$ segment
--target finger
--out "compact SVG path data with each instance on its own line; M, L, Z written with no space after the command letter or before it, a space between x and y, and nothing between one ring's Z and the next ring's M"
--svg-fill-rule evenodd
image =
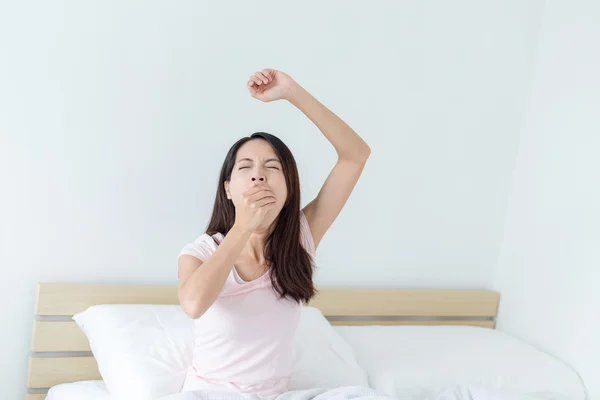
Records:
M260 200L267 197L275 197L273 192L272 191L264 190L265 191L260 191L248 197L248 201L253 202Z
M254 97L256 97L258 93L257 88L256 90L256 86L253 82L252 86L248 87L249 90L251 95Z
M251 80L249 80L247 84L249 87L252 87L254 84L255 83Z
M269 81L267 77L260 71L256 71L254 74L254 76L260 79L263 84L267 84Z
M254 75L250 77L250 81L251 80L257 85L262 85L263 83L262 79L258 78L258 77Z
M275 198L266 198L256 202L256 204L257 206L263 208L261 207L265 207L276 204Z
M257 71L255 74L255 76L259 77L263 82L263 83L268 84L270 81L269 77L264 74L261 71Z
M275 198L271 197L267 197L253 202L248 203L248 207L252 209L257 209L262 207L265 205L276 202Z
M273 196L274 196L274 191L270 189L266 188L261 188L256 191L255 191L245 197L249 199L247 200L253 201L261 198L268 195Z
M259 192L263 190L273 191L272 188L269 187L265 185L256 185L258 186L254 186L247 190L245 193L246 196L250 196Z
M270 187L266 186L263 184L258 184L260 185L256 185L244 192L243 195L248 197L253 195L261 191L262 190L268 190L272 192L272 190Z
M253 187L249 189L242 193L242 197L248 197L258 192L259 191L255 188Z
M269 80L272 80L274 77L274 72L275 70L267 68L266 68L261 71Z
M257 182L256 181L252 183L251 187L250 187L245 191L241 194L244 194L242 195L251 194L251 192L255 192L261 187L263 187L264 183L261 182L263 181Z
M269 196L262 198L251 203L255 204L255 206L259 207L266 204L276 202L276 198L272 196Z

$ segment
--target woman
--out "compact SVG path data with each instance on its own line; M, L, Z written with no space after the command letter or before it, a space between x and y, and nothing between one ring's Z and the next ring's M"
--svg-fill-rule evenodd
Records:
M289 149L275 136L260 132L239 140L228 152L221 170L212 217L205 234L184 247L178 259L179 299L184 312L195 320L195 346L192 364L185 381L182 391L202 389L247 392L264 396L286 392L292 368L293 337L299 318L301 305L309 301L315 294L312 278L315 251L326 232L341 211L360 176L370 153L370 148L351 128L285 73L271 69L264 69L251 76L248 84L249 94L261 101L287 100L304 113L320 130L337 151L338 159L316 198L301 210L299 179L295 161Z

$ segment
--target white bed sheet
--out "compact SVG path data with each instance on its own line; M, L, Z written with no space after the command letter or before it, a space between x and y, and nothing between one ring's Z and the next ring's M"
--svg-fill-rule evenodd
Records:
M547 394L550 399L557 395L573 400L586 400L586 390L578 374L564 363L526 343L498 330L467 326L335 326L334 328L354 349L359 364L368 373L370 386L385 395L411 399L433 399L445 389L458 385L470 385L491 389L507 390L525 394Z

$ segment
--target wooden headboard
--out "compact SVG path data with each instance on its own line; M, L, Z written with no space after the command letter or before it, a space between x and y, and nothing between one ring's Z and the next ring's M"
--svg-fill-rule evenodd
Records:
M62 383L84 380L97 380L101 378L87 339L72 320L71 316L93 305L104 304L178 304L177 289L176 285L145 285L57 283L39 283L38 287L28 372L26 400L43 400L49 387ZM326 288L319 288L319 295L314 298L309 305L319 308L333 325L470 325L494 329L499 296L496 292L484 290L433 290Z

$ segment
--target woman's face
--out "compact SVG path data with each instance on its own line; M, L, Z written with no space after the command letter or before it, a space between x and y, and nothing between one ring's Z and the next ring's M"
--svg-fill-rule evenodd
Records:
M270 144L265 139L252 139L243 144L238 150L230 181L224 183L227 197L232 200L236 208L242 203L242 194L256 183L264 183L272 189L276 198L276 203L274 208L269 211L266 215L263 225L268 226L273 222L285 204L287 197L287 188L281 162Z

